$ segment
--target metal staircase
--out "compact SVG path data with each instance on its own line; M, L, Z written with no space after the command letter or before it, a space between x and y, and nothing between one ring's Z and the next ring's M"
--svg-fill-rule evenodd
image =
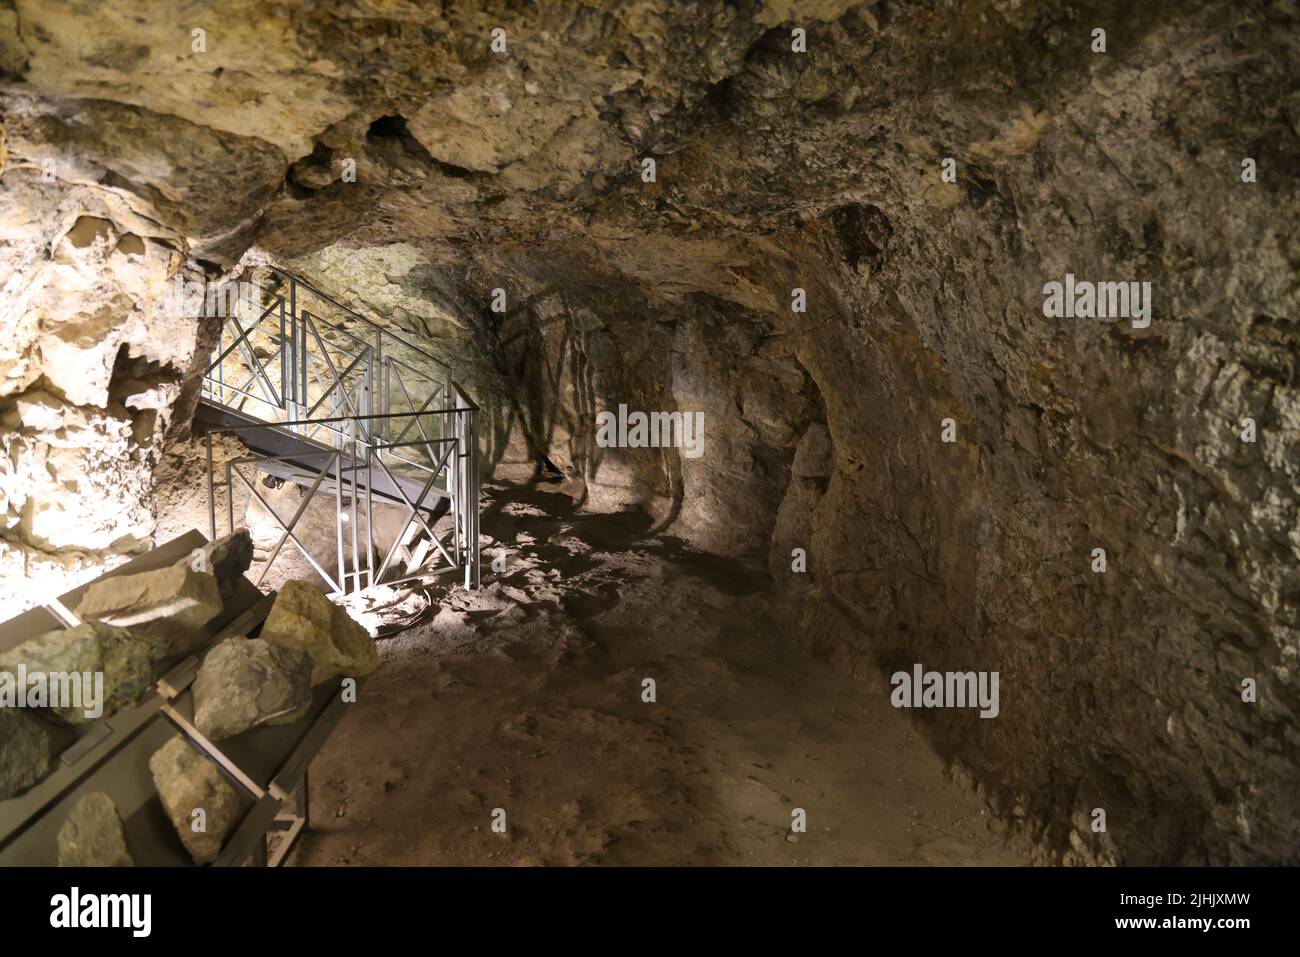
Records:
M289 541L339 595L442 573L462 573L466 589L479 585L479 468L476 406L452 379L447 364L340 303L301 278L276 267L258 267L240 296L217 297L223 313L220 340L204 378L196 420L206 428L210 535L218 536L218 492L224 500L227 530L235 529L235 488L246 487L283 531L258 579L258 584ZM337 564L332 575L294 533L311 502L321 493L334 495ZM404 516L396 538L376 566L374 502L398 506ZM267 483L292 482L307 489L291 518L278 514L259 489L259 472ZM214 465L212 437L218 433L234 434L249 450L249 455Z

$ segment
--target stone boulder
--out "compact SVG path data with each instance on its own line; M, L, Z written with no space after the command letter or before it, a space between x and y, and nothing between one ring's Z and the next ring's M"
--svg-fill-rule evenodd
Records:
M60 867L134 867L134 861L127 849L121 819L115 804L106 793L96 792L85 796L74 806L57 835L58 863Z
M202 640L202 628L222 611L222 602L217 579L212 573L194 571L187 561L170 567L129 575L113 576L91 584L75 610L79 617L125 627L131 626L159 640L166 656L188 653Z
M155 667L163 652L156 641L133 630L88 620L76 627L48 632L22 643L0 656L0 671L17 674L20 667L25 668L31 693L30 677L37 674L45 675L52 696L57 685L62 704L47 709L69 724L81 724L110 715L119 709L135 703L155 682ZM68 701L65 695L77 689L72 683L50 680L52 675L80 676L80 702ZM92 698L101 691L103 700L96 702ZM97 676L102 674L102 688L97 688ZM95 705L102 707L102 714L86 715L99 709Z
M238 822L240 805L238 793L211 761L178 735L150 757L149 766L156 788L165 810L186 849L197 864L209 863L216 859L227 835ZM203 811L201 829L198 818L194 811Z
M305 651L312 660L311 683L313 687L335 676L361 677L371 673L379 666L375 643L366 630L316 588L305 582L290 581L281 589L261 631L261 638L269 642Z
M260 724L281 724L299 720L311 705L312 662L305 651L298 648L236 636L223 641L208 653L192 686L195 705L195 725L208 739L217 740L234 735Z
M201 567L212 573L217 579L220 597L223 602L233 599L237 582L251 565L254 555L253 541L248 529L242 528L195 550L203 554ZM192 553L177 561L174 565L194 567L194 555Z
M6 708L0 710L0 801L20 795L40 780L48 771L51 761L51 744L48 733L38 720L20 711Z

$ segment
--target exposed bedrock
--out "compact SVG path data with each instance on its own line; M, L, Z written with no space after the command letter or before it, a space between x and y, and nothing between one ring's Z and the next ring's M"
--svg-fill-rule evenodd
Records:
M1297 10L1295 2L977 2L549 4L537 14L496 6L190 4L184 17L133 19L120 6L18 1L0 6L5 134L0 414L9 454L0 461L0 563L75 577L147 542L154 526L152 476L165 444L188 429L197 369L215 334L202 323L151 325L147 308L171 276L235 276L252 263L281 262L445 361L480 403L487 461L559 481L591 510L646 509L650 526L770 570L773 586L803 604L804 640L864 678L862 694L887 695L894 670L999 671L1002 702L996 719L961 709L913 712L924 732L992 804L1065 862L1296 862L1300 840L1300 404L1297 210ZM606 448L597 442L597 413L619 409L703 414L699 454L684 448ZM1044 285L1080 281L1150 283L1150 319L1047 318ZM507 54L490 52L492 28L506 29ZM791 28L807 29L807 53L791 51ZM1093 29L1106 29L1106 53L1092 52ZM206 50L192 50L192 28L206 28ZM807 572L792 571L793 549L806 551Z

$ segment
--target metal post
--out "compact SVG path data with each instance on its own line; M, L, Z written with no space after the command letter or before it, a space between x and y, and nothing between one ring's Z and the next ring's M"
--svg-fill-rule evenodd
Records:
M281 296L278 312L279 333L278 340L280 348L281 374L281 395L286 398L288 394L288 372L290 367L286 353L285 340L285 302Z
M338 584L339 592L347 595L347 569L343 562L343 452L339 451L334 457L334 532L338 542Z
M368 584L373 586L375 582L374 553L373 502L372 489L373 483L372 470L374 466L374 454L373 442L366 445L366 511Z
M351 483L350 481L351 539L353 574L353 591L361 590L361 564L359 555L358 524L357 457L357 448L355 434L349 448L349 455ZM356 425L355 420L351 427L355 433Z
M468 506L470 510L472 534L469 549L472 572L472 588L477 590L480 586L479 496L479 460L477 438L477 409L471 409L468 413L468 435L470 474Z
M460 472L461 453L463 448L460 440L459 413L454 411L450 416L454 452L452 464L447 468L448 480L448 488L451 498L452 532L453 533L452 552L456 557L457 562L463 564L461 525L463 520L463 507L461 491Z
M293 405L297 400L297 367L298 363L296 281L291 279L289 289L289 313L288 318L290 329L290 345L289 366L290 388L286 394L286 410L291 418L297 418L297 413Z
M209 541L216 540L216 526L213 452L211 432L207 432L205 436L207 471L207 482L209 525Z

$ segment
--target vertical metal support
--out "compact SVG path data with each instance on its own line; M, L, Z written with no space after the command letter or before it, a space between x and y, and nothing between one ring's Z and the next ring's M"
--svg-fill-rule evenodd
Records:
M358 512L357 465L357 446L355 434L349 448L350 476L351 547L352 554L353 582L353 591L359 591L362 587L361 581L362 569L359 552ZM351 426L354 434L357 424L353 419Z
M216 529L215 497L213 468L214 470L212 439L211 432L207 432L205 436L207 471L207 486L209 521L209 541L215 540L217 536Z
M338 588L340 593L347 594L347 568L343 563L343 452L339 451L334 456L334 535L338 542Z
M463 447L461 442L460 413L454 412L450 414L453 449L451 461L447 469L448 481L448 488L451 498L452 532L452 552L458 564L463 565L464 559L462 548L462 532L463 512L461 488L461 458ZM457 400L448 393L448 398L453 404Z
M469 544L469 562L472 578L467 587L477 590L480 586L479 497L479 458L477 438L477 409L471 409L468 413L468 440L469 454L468 460L470 475L467 499L472 532Z
M375 389L373 395L373 413L378 416L388 415L388 403L384 380L384 363L382 330L377 330L375 336L375 347L372 357L375 373ZM390 438L384 435L383 430L384 423L382 418L375 420L377 428L373 430L377 441L386 441Z
M232 469L232 465L229 461L226 466L226 481L225 485L227 500L228 526L228 531L233 533L235 527L234 522L234 493Z
M297 419L295 404L298 400L297 389L298 346L297 341L297 308L296 297L297 285L296 280L290 279L288 321L290 329L288 365L289 369L289 388L286 392L287 419Z
M289 359L286 353L285 334L285 303L283 297L280 297L278 316L279 333L278 340L280 346L281 378L281 396L288 398L288 372L291 367Z
M300 395L301 417L306 417L307 411L311 406L308 382L308 369L310 361L310 349L308 335L308 326L311 315L304 310L300 321L301 357L298 368L301 376L301 391ZM295 414L295 418L299 418L299 414Z
M372 443L368 443L366 447L367 466L366 471L366 546L368 577L368 585L374 586L375 582L374 553L375 549L374 544L373 501L372 495L374 459L375 452Z

